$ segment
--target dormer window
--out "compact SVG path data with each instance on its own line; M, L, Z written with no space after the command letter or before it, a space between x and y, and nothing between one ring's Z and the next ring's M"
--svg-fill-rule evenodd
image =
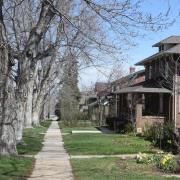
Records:
M164 45L160 45L162 46L159 46L159 52L163 51L164 49Z

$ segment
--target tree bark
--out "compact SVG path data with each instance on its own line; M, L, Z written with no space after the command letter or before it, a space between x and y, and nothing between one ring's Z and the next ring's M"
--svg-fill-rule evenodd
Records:
M14 125L15 129L16 140L16 144L21 144L23 141L23 135L24 119L24 108L22 102L17 102L17 120L16 120Z
M25 108L24 124L24 128L32 128L32 111L33 95L33 91L34 83L33 81L35 80L30 80L30 82L28 84L27 98Z
M35 70L37 65L38 47L43 36L46 32L49 26L49 25L55 14L54 10L52 6L52 0L43 0L42 3L41 12L39 18L39 19L36 25L31 31L27 42L25 48L19 61L20 63L20 71L18 79L19 79L18 86L18 91L20 95L21 94L18 98L18 102L20 101L24 108L24 112L25 112L24 116L22 116L23 120L19 119L18 122L21 127L20 122L24 122L24 127L32 127L32 103L33 99L34 75Z
M17 154L16 146L15 131L13 126L13 122L15 119L15 115L16 117L15 111L16 107L15 106L15 102L14 89L10 78L11 64L8 53L8 48L6 36L6 33L3 21L2 10L2 0L0 3L0 15L1 13L0 22L0 155L13 155Z
M43 109L44 95L44 90L40 92L39 93L36 98L35 102L34 100L33 111L33 126L38 126L40 124L40 120L42 120L41 118L41 114Z

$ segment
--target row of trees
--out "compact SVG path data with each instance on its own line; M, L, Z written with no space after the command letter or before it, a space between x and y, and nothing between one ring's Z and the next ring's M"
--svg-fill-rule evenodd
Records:
M166 17L161 14L154 17L150 14L141 12L141 1L121 0L99 1L85 0L6 0L6 1L0 0L0 155L6 155L17 154L16 145L22 142L22 133L24 128L29 128L33 126L38 126L40 121L44 117L41 117L45 104L49 96L62 87L66 87L64 92L72 94L78 91L77 84L78 68L96 64L111 56L116 59L121 51L122 45L125 45L131 38L139 35L139 28L149 29L155 31L164 28L167 24ZM73 78L72 85L68 84Z

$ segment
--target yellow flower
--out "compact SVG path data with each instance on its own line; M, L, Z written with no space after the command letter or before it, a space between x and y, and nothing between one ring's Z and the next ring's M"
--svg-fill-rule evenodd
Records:
M169 154L165 155L161 161L162 165L164 165L170 161L174 156L172 154Z
M170 140L168 140L167 143L171 144L173 142Z
M163 154L165 152L163 151L158 151L157 154Z

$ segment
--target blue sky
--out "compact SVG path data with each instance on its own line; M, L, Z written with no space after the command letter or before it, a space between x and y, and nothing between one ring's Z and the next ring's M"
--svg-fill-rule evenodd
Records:
M124 53L128 55L128 62L123 65L127 73L129 68L129 67L134 65L137 62L157 52L158 48L153 48L152 45L161 40L173 35L180 35L180 18L179 14L180 10L180 0L144 0L144 2L142 6L142 11L146 12L150 12L155 15L159 14L161 12L166 12L168 8L168 3L170 4L171 8L171 10L169 14L169 18L175 18L176 22L171 26L166 29L162 30L164 31L155 32L145 31L146 35L144 38L140 37L136 39L137 46L133 47L131 47ZM107 79L105 75L107 75L110 71L112 67L105 66L97 69L92 67L80 72L79 85L80 88L82 89L83 86L88 86L96 82L97 81L104 81ZM141 67L136 67L137 70L143 68Z

